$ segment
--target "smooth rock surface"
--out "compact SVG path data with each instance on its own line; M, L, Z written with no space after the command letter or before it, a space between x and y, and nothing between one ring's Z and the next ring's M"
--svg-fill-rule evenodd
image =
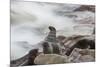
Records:
M34 62L35 64L39 64L41 65L44 64L42 65L47 64L55 64L66 63L70 62L67 60L67 56L63 56L55 54L41 54L35 58Z

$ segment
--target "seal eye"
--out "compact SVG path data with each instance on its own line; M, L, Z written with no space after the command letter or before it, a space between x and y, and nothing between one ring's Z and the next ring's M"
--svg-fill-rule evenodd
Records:
M53 26L49 26L49 29L52 31L56 31L56 30Z

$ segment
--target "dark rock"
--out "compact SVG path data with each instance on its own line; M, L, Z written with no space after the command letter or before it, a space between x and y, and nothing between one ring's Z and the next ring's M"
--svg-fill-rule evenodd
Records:
M38 49L31 49L33 50L29 51L29 52L28 56L29 54L28 61L28 65L34 65L34 62L33 62L36 57L38 54Z
M26 55L25 56L20 58L16 60L12 60L11 63L10 61L11 67L21 66L29 64L28 63L28 54Z
M63 41L64 44L66 49L66 55L70 55L71 51L72 52L74 48L87 49L95 49L95 39L94 35L86 35L82 36L74 36L67 38L64 40Z
M35 58L38 54L38 49L33 49L31 50L30 50L28 54L16 60L11 61L11 67L21 66L34 65L35 65L33 62Z
M73 11L87 11L85 10L95 12L95 5L83 5L78 8Z

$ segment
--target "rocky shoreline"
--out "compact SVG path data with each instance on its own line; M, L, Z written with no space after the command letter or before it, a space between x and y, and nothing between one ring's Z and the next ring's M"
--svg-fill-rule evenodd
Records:
M56 29L54 27L50 26L49 25L49 29L50 31L48 35L44 41L44 42L41 43L41 44L43 47L43 52L39 52L39 49L34 49L30 50L28 54L23 57L16 60L11 61L11 67L22 66L39 65L54 64L69 63L73 63L88 62L94 62L95 60L95 36L94 34L88 35L75 35L68 37L62 36L64 35L58 36L56 38Z

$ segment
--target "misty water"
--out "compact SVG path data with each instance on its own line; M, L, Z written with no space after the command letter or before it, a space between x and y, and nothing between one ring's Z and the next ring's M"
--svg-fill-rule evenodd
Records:
M48 28L48 26L54 26L57 30L57 36L62 35L66 36L77 35L91 35L93 31L94 27L93 22L94 24L94 13L89 11L75 11L77 12L73 11L81 6L82 5L72 4L66 4L50 3L33 2L26 2L20 1L15 2L11 2L11 60L17 59L27 54L30 49L37 48L41 47L42 46L37 46L37 44L44 40L44 39L47 35L49 31ZM42 50L41 48L40 50Z

